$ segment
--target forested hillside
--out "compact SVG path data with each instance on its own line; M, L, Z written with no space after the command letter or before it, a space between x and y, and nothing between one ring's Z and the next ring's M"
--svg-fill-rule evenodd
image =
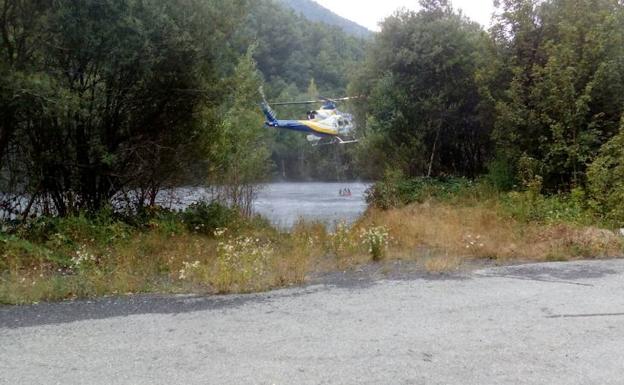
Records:
M291 8L310 21L321 22L334 26L338 26L345 32L351 35L362 38L370 38L373 36L373 32L362 26L352 21L339 16L312 0L277 0Z
M366 45L364 41L348 35L338 27L309 21L290 10L277 5L273 0L253 1L250 5L248 20L245 24L246 42L255 41L257 45L254 56L258 64L258 68L263 74L267 83L268 96L275 96L285 88L291 85L295 86L304 93L313 78L320 92L332 94L344 92L349 81L348 75L359 61L363 59Z
M265 78L265 91L269 100L292 101L316 99L320 96L333 97L345 96L349 80L349 74L353 73L365 55L367 41L352 36L346 33L339 27L310 21L291 10L278 6L276 2L271 0L261 0L252 2L246 31L249 40L255 41L257 45L254 54L258 68ZM272 158L274 168L273 177L281 179L298 180L344 180L359 177L351 160L350 149L332 147L318 148L310 146L304 135L295 132L273 131ZM313 105L276 109L279 116L285 119L297 119L304 118L307 110L319 107Z

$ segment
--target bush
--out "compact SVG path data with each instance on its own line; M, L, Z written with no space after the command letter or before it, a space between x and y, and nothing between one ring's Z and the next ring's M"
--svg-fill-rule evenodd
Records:
M398 206L402 204L399 190L399 186L404 178L402 173L399 171L386 171L383 179L372 186L366 191L366 201L370 207L371 206L386 210Z
M368 204L374 207L382 209L387 209L404 205L416 202L421 203L429 199L448 200L476 191L477 184L465 178L455 178L451 177L445 178L421 178L403 179L401 175L396 173L387 173L385 178L371 187L367 192L366 200Z
M190 231L208 235L212 235L216 229L223 228L230 228L241 222L241 215L237 210L226 206L217 202L207 202L203 201L190 205L182 214L183 220L187 227Z
M61 265L69 265L70 261L69 256L63 256L46 247L17 237L13 235L8 235L0 234L0 273L9 270L16 270L38 266L44 263L55 263Z
M488 164L488 173L485 177L486 181L500 191L510 191L516 186L516 180L515 176L516 172L511 161L504 158L497 158Z
M429 199L448 200L458 197L469 192L475 187L475 183L465 178L458 178L450 177L448 178L440 178L436 179L428 178L422 178L412 179L404 182L399 185L399 189L401 198L404 203L420 202L421 203Z
M329 234L329 250L338 257L342 257L353 254L355 252L357 245L352 236L352 229L345 221L336 222L334 232Z
M13 224L8 230L8 232L33 242L39 243L54 242L56 246L61 246L61 242L69 244L85 241L95 244L106 245L113 244L116 240L127 238L132 227L119 218L109 209L104 209L93 215L88 215L84 213L66 217L40 217L24 222Z
M602 147L599 155L590 166L588 170L588 186L590 195L592 208L602 215L607 220L613 222L618 226L624 225L624 189L624 121L623 119L621 132L613 138Z
M525 222L529 222L534 221L548 223L573 223L581 225L586 225L593 224L595 220L594 216L587 205L586 195L583 189L578 188L573 190L568 194L562 194L546 196L532 190L520 192L511 192L501 198L502 208L515 219Z

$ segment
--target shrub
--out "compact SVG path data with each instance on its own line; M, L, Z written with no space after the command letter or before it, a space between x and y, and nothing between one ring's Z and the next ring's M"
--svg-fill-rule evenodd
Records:
M154 229L167 234L180 234L185 229L180 212L159 206L149 206L147 207L143 207L138 213L126 216L123 217L124 222L134 227L153 230Z
M66 246L71 249L75 248L76 244L87 242L91 244L104 246L114 244L121 240L128 239L133 227L115 216L111 210L105 209L94 215L88 215L84 213L66 217L39 217L13 226L9 231L19 237L40 244L47 244L57 249Z
M385 174L383 179L372 186L366 191L366 200L369 206L373 206L384 210L396 207L402 204L399 189L399 185L403 179L403 174L399 171L392 171L388 170Z
M75 251L75 255L71 258L71 268L77 270L88 270L93 269L96 265L98 261L98 257L90 252L86 246L87 245L82 245Z
M465 178L423 178L402 179L401 174L390 173L381 181L372 186L367 192L366 200L369 205L384 210L405 205L416 202L421 203L429 199L448 200L456 198L466 194L475 192L477 184Z
M624 119L623 119L621 132L614 137L601 148L599 155L590 166L588 170L588 186L590 194L592 208L602 215L606 219L615 223L620 227L624 222L624 206L622 203L624 200Z
M201 262L197 260L193 262L182 261L183 266L178 272L178 280L190 280L194 279L197 274L201 271Z
M10 270L18 270L24 268L31 268L35 266L39 266L45 263L55 263L67 266L70 262L70 258L62 256L50 249L39 244L11 235L0 234L0 272Z
M485 178L488 183L500 191L509 191L513 189L516 184L516 180L515 176L516 172L511 161L504 158L497 158L488 164L488 172Z
M190 231L208 235L212 235L216 229L223 228L230 228L239 222L241 218L240 214L237 210L226 206L217 202L209 202L202 201L191 205L181 214L187 227Z
M548 223L572 223L584 225L595 223L595 219L591 211L587 205L586 195L583 189L578 188L573 190L568 194L560 194L548 196L543 195L533 190L529 190L521 192L511 192L503 196L501 200L503 210L514 218L523 222L529 222L534 221Z

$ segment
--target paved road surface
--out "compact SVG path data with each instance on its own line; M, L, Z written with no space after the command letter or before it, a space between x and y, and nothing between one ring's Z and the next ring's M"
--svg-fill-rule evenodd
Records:
M393 280L362 279L350 276L330 278L327 283L257 295L210 298L182 297L139 297L16 308L0 307L0 384L429 384L624 384L624 260L613 261L532 265L482 270L459 277L439 280L407 275Z

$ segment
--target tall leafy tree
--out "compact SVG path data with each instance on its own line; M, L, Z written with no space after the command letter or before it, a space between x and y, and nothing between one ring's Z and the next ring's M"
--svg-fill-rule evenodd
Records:
M227 110L220 125L216 126L211 136L213 140L212 153L215 158L212 162L219 167L210 176L213 185L217 185L223 194L224 199L240 209L247 215L251 215L253 198L257 188L256 184L268 176L270 171L270 153L268 149L268 137L267 132L263 131L260 124L263 118L257 107L257 102L260 98L259 89L261 85L261 77L256 68L252 47L240 60L231 79L229 84L233 91L226 104Z
M454 11L447 1L424 1L420 12L400 11L385 20L359 79L354 82L354 91L368 95L367 144L380 149L364 148L365 153L382 154L388 164L397 165L410 175L439 175L453 173L473 176L480 172L486 159L489 143L490 127L481 110L481 100L475 74L486 57L487 39L481 28Z
M567 189L584 183L586 166L596 155L601 145L616 133L624 102L624 33L621 2L613 0L571 1L555 0L544 2L528 0L507 0L500 3L498 22L493 30L506 77L510 79L505 93L499 96L495 136L500 154L514 162L522 157L536 160L529 163L535 168L532 172L543 177L545 187L551 190Z
M2 13L2 84L13 85L2 90L0 97L7 101L2 108L3 123L1 131L3 176L9 176L2 190L41 200L39 205L61 215L81 210L95 211L125 193L135 196L138 206L153 202L159 189L181 183L191 177L188 172L201 158L207 130L201 130L198 111L211 108L213 121L217 123L218 107L224 102L223 79L232 69L236 51L227 44L228 37L233 36L239 20L245 15L245 1L199 0L118 0L59 2L28 0L5 0L0 3ZM19 184L10 180L21 175Z

